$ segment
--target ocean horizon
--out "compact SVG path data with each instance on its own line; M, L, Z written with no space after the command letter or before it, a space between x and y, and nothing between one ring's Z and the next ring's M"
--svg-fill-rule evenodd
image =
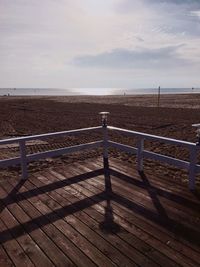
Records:
M131 89L121 88L123 89L107 88L77 88L73 89L41 88L0 88L0 96L67 96L90 95L96 95L100 96L107 95L129 95L152 94L158 94L158 88L149 88ZM200 93L200 88L161 88L160 91L161 94L185 94Z

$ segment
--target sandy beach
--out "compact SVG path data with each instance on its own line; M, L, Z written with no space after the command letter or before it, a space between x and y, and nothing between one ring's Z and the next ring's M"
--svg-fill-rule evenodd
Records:
M110 111L108 124L127 129L194 142L196 141L195 129L190 125L200 122L200 94L192 94L188 95L162 95L159 109L157 106L157 97L153 95L129 96L99 96L39 97L0 97L0 139L11 138L15 136L21 136L51 132L74 129L94 126L98 126L101 122L98 113L101 111ZM49 140L42 142L36 142L28 144L28 152L33 153L86 142L101 139L99 132L91 136L86 136L82 135L78 137L71 136L66 138ZM43 161L30 164L30 171L38 171L52 164L59 165L75 161L100 155L101 151L89 151L91 152L63 156L59 158L43 160ZM157 173L171 179L176 179L187 183L187 173L179 170L171 166L165 166L153 161L145 160L145 170L149 173ZM145 148L167 155L174 156L181 159L188 160L189 155L187 150L164 144L159 144L155 142L145 142ZM18 145L9 147L5 146L0 148L0 158L2 159L17 155L19 152ZM111 134L110 139L131 145L135 144L136 140L115 134ZM135 164L135 157L116 151L111 151L111 156L116 157ZM11 175L19 175L20 170L17 166L1 171L1 178L5 178Z

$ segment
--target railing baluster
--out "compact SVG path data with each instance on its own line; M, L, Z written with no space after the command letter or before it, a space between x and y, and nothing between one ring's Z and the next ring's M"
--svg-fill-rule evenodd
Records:
M28 175L27 164L26 149L26 145L24 140L19 142L20 150L21 165L22 175L22 179L27 179Z
M138 140L137 149L138 147L137 156L137 167L138 171L141 171L142 173L143 169L143 156L144 144L144 140L143 138Z
M197 153L196 147L191 147L190 150L190 158L189 173L189 188L190 190L194 190L195 188L195 183L196 169Z

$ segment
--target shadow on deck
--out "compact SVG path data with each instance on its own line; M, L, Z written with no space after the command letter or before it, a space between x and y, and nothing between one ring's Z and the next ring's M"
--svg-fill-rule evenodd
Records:
M111 159L109 165L105 163L106 168L102 168L102 159L96 159L91 162L76 163L60 168L55 168L33 175L26 181L11 179L1 182L0 193L1 200L0 205L0 223L1 239L0 259L1 266L12 266L12 264L19 266L51 266L55 265L64 266L152 266L199 266L200 256L200 202L198 193L193 194L184 186L169 179L149 176L144 173L137 173L130 164L125 164L115 159Z

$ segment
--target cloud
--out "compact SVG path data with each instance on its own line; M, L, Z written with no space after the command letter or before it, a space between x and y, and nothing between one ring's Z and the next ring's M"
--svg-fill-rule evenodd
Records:
M179 56L177 51L182 45L177 46L170 46L162 48L152 49L138 49L134 50L124 49L115 49L111 51L95 55L87 55L81 56L74 58L73 63L76 65L83 67L89 67L112 68L148 68L155 67L153 68L159 67L163 68L171 66L179 66L187 61Z
M164 0L144 0L145 2L160 3L165 3L170 4L168 3L177 4L182 4L180 5L186 4L190 4L188 5L195 4L200 4L199 1L200 0L166 0L168 1Z
M121 0L116 4L115 9L117 13L123 16L127 16L131 14L137 15L138 13L144 15L140 19L142 25L146 24L145 25L150 28L150 27L154 28L159 26L164 29L167 28L167 33L175 35L179 34L183 34L189 36L199 37L200 33L199 13L200 7L200 0L146 0Z

